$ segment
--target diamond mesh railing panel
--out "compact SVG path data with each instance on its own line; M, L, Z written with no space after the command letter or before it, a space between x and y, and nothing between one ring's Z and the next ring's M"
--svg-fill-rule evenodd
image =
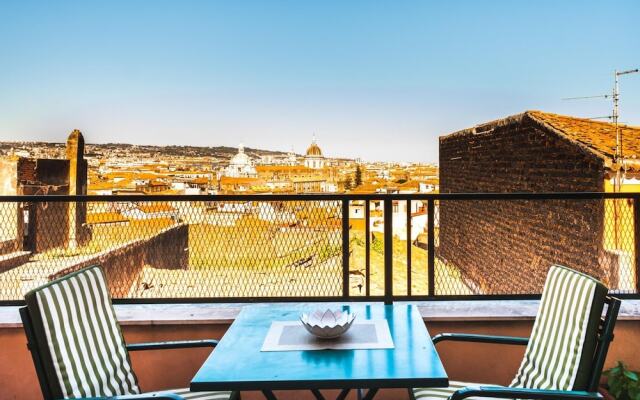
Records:
M236 201L216 202L194 201L162 201L116 202L111 201L86 203L46 202L23 204L5 202L0 204L2 251L0 262L0 300L19 300L28 291L54 278L93 264L102 264L114 298L142 299L161 298L225 298L296 297L330 297L342 295L342 239L340 202L332 201Z
M515 295L540 293L548 270L552 264L563 265L584 272L601 280L615 293L637 293L633 209L633 199L554 200L441 200L436 215L436 295Z
M342 276L347 276L349 298L382 297L390 284L395 297L504 296L539 294L549 267L554 264L565 265L601 279L614 293L638 296L638 265L636 251L640 228L633 222L640 217L634 198L558 199L446 199L424 196L334 197L306 199L304 195L285 200L257 199L243 200L240 195L228 200L194 200L116 199L93 201L0 201L0 301L19 301L27 291L87 265L101 264L107 276L114 299L229 299L250 300L288 298L305 299L345 298ZM392 242L392 257L385 257L386 241ZM348 241L343 243L343 223L348 223ZM348 251L348 271L343 268L343 251ZM392 281L387 283L384 272L391 267ZM343 203L349 211L348 220L343 220ZM391 204L390 215L385 215L385 201ZM428 202L434 203L432 215L429 211Z

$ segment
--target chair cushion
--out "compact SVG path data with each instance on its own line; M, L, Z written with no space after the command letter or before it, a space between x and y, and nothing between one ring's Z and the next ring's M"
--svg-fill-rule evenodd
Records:
M456 391L465 387L470 386L481 386L486 384L464 382L456 381L449 381L449 387L445 388L417 388L411 389L415 400L443 400L447 399ZM478 400L483 399L487 399L489 398L477 397L471 397L468 399L473 399Z
M39 345L46 342L46 347L54 372L48 373L53 383L57 383L60 388L53 388L55 397L70 398L138 394L140 391L111 302L104 275L99 267L94 266L70 274L49 283L28 293L25 297L34 325ZM44 333L38 333L38 325Z
M591 370L596 344L598 327L604 305L607 289L602 283L586 275L562 266L552 266L548 274L538 312L524 358L511 387L557 390L586 390Z
M145 394L164 394L168 393L175 394L180 396L186 400L234 400L238 398L238 392L225 391L209 392L191 392L189 388L183 388L179 389L173 389L149 393Z

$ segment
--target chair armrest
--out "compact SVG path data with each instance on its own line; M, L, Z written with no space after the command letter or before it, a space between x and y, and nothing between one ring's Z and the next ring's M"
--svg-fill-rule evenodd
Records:
M200 340L178 341L157 342L143 343L134 343L126 345L127 350L132 351L148 350L171 349L191 348L206 347L215 347L219 341L210 339L212 340Z
M442 341L474 342L499 344L518 345L527 345L530 338L505 336L484 335L474 334L452 333L442 333L435 335L432 339L433 343L436 344Z
M549 390L535 389L515 388L496 386L472 386L458 390L451 395L450 400L461 400L473 396L477 396L493 398L518 399L560 400L600 400L604 397L598 393L582 391L571 391Z

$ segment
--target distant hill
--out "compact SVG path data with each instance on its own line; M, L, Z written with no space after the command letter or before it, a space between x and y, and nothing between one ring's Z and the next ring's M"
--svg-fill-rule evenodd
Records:
M118 151L126 151L130 153L147 153L151 155L158 154L181 157L204 157L229 158L236 154L238 150L236 147L220 146L209 147L199 146L185 146L171 145L167 146L147 145L137 145L122 143L108 143L104 144L86 144L86 154L99 153ZM0 142L0 152L5 154L12 149L35 149L33 148L47 149L53 151L61 151L65 148L65 143L49 142ZM244 152L254 157L266 155L283 156L288 152L252 148L246 147Z

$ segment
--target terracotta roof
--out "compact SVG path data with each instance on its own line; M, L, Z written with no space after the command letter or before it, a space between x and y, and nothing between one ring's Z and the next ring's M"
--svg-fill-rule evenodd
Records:
M405 182L399 185L398 184L399 188L404 189L410 188L413 189L418 189L420 183L417 181L413 180L409 180Z
M350 191L350 192L355 194L362 193L376 193L377 189L381 189L385 186L382 184L367 183L363 183Z
M160 177L160 175L152 173L148 173L136 171L114 171L104 174L107 179L123 178L126 179L140 179L151 180Z
M263 172L310 172L315 170L302 165L259 165L255 167L258 173Z
M158 180L153 180L148 183L148 186L169 186L166 182Z
M604 157L613 158L615 154L616 140L616 133L614 124L609 122L605 122L538 111L527 111L526 114L536 120L549 126L559 133L588 147L599 155ZM619 125L622 141L623 156L626 158L640 158L640 127L636 127L620 124Z
M106 181L93 181L89 182L88 190L102 190L117 189L121 189L134 188L135 186L132 180L125 179L121 181L116 182Z
M165 189L167 190L162 190L154 192L150 195L169 195L184 194L184 192L183 190L173 189Z
M292 178L291 181L295 183L313 182L326 181L326 178L325 178L321 176L317 175L315 176L302 177L296 178Z
M253 184L258 185L263 183L262 179L257 178L247 177L234 177L222 176L220 182L222 185L237 184Z

